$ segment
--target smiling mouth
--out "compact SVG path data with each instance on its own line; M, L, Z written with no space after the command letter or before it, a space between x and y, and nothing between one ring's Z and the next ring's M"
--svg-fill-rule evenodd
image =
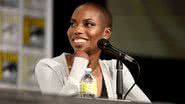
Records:
M75 46L80 46L84 45L87 41L86 39L74 39L73 41Z
M74 43L84 43L88 41L84 39L74 39Z

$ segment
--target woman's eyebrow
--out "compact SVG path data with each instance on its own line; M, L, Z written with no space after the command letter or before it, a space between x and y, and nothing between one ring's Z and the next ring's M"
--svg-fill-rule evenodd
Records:
M75 22L76 20L72 18L70 21Z
M94 19L88 18L83 20L84 22L89 21L94 21Z

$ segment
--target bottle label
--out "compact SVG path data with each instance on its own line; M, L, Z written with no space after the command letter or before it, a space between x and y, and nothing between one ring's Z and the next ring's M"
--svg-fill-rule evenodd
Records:
M96 82L81 82L80 89L81 96L82 96L86 95L84 94L89 95L87 94L97 96L97 86Z

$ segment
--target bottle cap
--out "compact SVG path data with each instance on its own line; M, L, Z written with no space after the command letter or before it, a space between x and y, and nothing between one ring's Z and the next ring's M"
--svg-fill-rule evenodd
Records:
M86 70L87 72L91 72L93 70L91 68L87 68Z

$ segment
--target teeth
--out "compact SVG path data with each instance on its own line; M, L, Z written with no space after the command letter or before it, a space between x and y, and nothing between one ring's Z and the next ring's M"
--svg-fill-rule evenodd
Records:
M74 42L86 42L86 40L82 39L75 39Z

